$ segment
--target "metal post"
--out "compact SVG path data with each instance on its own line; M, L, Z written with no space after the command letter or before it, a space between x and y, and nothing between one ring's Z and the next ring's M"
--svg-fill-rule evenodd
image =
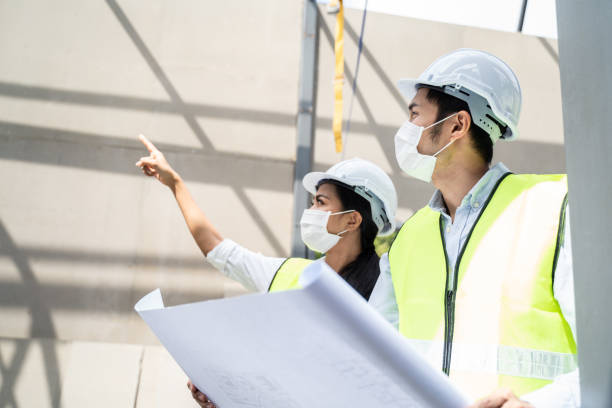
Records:
M609 43L612 38L612 2L605 0L576 1L572 0L557 0L558 36L568 178L576 310L582 407L612 407L612 354L609 349L612 336L612 320L610 316L612 309L612 271L610 253L612 246L612 218L610 214L612 199L612 183L610 179L612 168L612 50Z
M522 32L523 28L525 15L526 11L527 5L528 0L523 0L519 21L517 29L518 32Z
M312 255L303 243L300 236L300 227L299 222L304 209L309 206L309 195L302 186L301 181L305 174L311 171L313 158L313 146L315 123L315 108L317 77L318 43L318 13L317 6L314 0L304 0L304 12L302 44L300 67L299 92L297 126L297 143L295 172L293 189L294 195L293 228L291 257L308 257Z

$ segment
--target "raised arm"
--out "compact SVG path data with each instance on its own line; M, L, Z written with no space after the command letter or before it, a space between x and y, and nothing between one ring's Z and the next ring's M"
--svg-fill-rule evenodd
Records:
M150 155L141 158L136 164L143 171L145 175L156 178L163 184L170 188L177 202L188 227L197 244L205 256L223 240L223 239L214 226L197 205L193 199L187 187L180 176L169 164L162 153L145 137L145 136L140 135L139 140L144 144Z

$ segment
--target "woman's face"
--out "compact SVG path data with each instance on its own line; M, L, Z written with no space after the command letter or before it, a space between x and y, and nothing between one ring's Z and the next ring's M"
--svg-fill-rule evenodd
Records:
M323 211L330 211L334 213L340 212L345 210L342 205L335 185L330 183L324 183L319 186L317 190L310 209L313 209ZM327 229L329 233L336 234L347 229L346 227L349 222L352 213L344 213L346 214L341 214L330 216L328 222Z

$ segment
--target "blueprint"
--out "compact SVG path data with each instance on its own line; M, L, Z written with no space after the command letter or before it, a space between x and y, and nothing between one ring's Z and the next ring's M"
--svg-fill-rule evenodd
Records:
M430 407L465 408L470 401L438 370L432 367L408 345L407 341L330 268L323 261L309 265L300 278L302 289L262 294L254 294L169 307L164 307L160 290L155 290L141 299L134 307L193 383L221 408L233 407L274 408L327 407Z

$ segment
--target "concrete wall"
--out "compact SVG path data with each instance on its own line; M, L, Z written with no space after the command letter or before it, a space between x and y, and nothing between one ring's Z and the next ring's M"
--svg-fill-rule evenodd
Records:
M168 305L245 293L241 287L207 266L187 230L168 190L138 172L133 163L145 152L135 138L141 131L157 144L188 182L196 199L224 235L265 254L282 257L289 254L302 2L264 0L256 2L169 1L101 0L0 0L0 348L0 406L190 406L182 374L131 308L138 298L154 288L162 287ZM523 86L524 100L520 141L497 145L495 157L517 171L564 171L559 76L555 43L545 39L381 15L369 14L347 154L375 161L392 176L400 192L400 220L426 203L433 188L402 175L394 159L393 134L406 117L407 106L393 86L398 78L418 75L436 56L461 46L485 49L505 59L515 70ZM315 168L323 169L337 162L331 131L334 21L322 8L315 152ZM361 13L346 10L346 103L348 107Z

